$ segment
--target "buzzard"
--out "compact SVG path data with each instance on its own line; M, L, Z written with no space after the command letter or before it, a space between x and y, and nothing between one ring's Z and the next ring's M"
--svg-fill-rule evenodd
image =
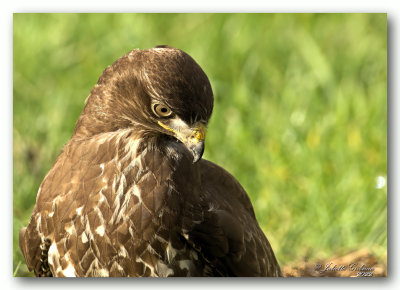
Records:
M19 243L28 267L37 276L75 277L142 276L162 277L173 276L282 276L281 271L269 242L258 225L250 199L238 181L221 167L202 159L207 124L213 110L213 93L207 76L196 62L185 52L168 46L160 46L147 50L133 50L107 67L90 93L72 135L41 184L29 225L20 231Z

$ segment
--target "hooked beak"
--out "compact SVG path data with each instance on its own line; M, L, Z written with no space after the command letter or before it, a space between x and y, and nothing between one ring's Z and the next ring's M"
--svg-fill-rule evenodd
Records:
M200 160L204 152L206 131L206 126L202 123L197 123L192 127L190 127L180 120L177 121L173 119L168 125L159 121L158 122L159 125L170 132L172 132L174 136L186 146L193 156L193 164Z
M204 146L205 148L204 141L205 140L200 140L202 141L195 142L191 143L193 142L184 143L184 144L189 150L192 154L194 159L193 158L193 163L195 163L201 159L204 152Z

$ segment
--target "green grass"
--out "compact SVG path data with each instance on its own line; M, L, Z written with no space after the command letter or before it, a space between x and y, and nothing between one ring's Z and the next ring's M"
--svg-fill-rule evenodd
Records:
M224 167L238 179L250 195L259 221L270 241L281 264L307 257L322 258L367 246L384 258L387 247L387 187L376 188L377 176L387 177L387 14L15 14L13 26L14 97L13 106L13 225L13 272L17 276L29 275L18 245L18 230L28 224L40 183L71 134L91 88L105 67L133 48L148 48L161 44L168 44L186 51L199 63L210 78L215 96L214 113L209 125L206 150L204 157Z

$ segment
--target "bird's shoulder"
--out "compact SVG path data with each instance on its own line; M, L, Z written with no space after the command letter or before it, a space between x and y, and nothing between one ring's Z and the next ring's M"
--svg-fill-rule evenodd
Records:
M231 174L221 167L209 161L202 159L199 163L201 182L201 204L203 208L203 220L194 224L187 234L188 240L209 262L218 274L230 276L275 276L280 275L280 269L269 243L258 223L248 194L236 179Z
M243 208L249 215L255 219L255 213L250 199L246 191L235 177L222 167L212 162L202 158L200 162L201 185L203 194L222 205L227 209L234 208Z

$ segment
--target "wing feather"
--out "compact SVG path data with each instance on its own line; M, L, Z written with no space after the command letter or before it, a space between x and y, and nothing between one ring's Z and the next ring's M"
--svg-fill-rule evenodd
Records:
M204 159L200 161L201 179L201 196L203 207L205 207L203 220L198 224L193 225L188 234L191 243L200 247L202 252L207 256L207 260L217 268L223 266L221 271L226 271L225 274L236 276L282 276L281 271L270 244L258 224L254 212L251 202L246 192L235 178L222 168Z

